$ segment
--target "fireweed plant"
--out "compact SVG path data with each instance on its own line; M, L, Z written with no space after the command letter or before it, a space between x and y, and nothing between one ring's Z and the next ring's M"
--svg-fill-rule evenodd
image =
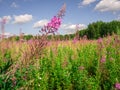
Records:
M40 55L41 57L41 55L43 51L41 51L45 48L43 47L46 47L48 43L47 40L47 35L50 34L55 34L58 30L61 24L61 21L64 15L65 15L66 5L67 4L64 4L56 16L53 17L50 22L46 23L48 24L43 26L45 27L41 28L41 30L39 31L42 35L43 36L38 36L37 39L35 39L28 41L29 48L31 52L31 57L36 56L34 57L39 58Z
M1 66L0 69L1 74L2 74L4 75L0 75L0 89L13 89L16 88L14 87L18 85L20 86L25 84L26 83L22 84L21 82L19 82L20 78L24 79L22 80L26 80L30 79L30 76L28 76L28 73L25 73L26 69L25 68L29 69L30 65L34 65L42 55L44 53L44 49L47 45L48 41L47 40L47 35L50 34L55 34L58 30L60 26L62 21L61 21L65 13L66 8L66 4L64 4L56 16L53 17L49 23L48 21L47 25L43 25L45 26L40 30L41 35L39 35L36 37L28 41L24 42L21 40L17 43L20 45L19 48L20 54L18 58L19 59L14 62L16 63L12 63L12 61L10 58L9 62L5 62L5 65ZM20 73L24 73L24 74L20 76L19 76L20 74ZM4 70L5 70L7 71L3 73ZM18 75L19 77L18 79Z
M0 90L120 90L120 36L116 35L109 36L102 38L97 39L99 40L91 40L87 39L87 35L82 38L78 37L80 33L76 33L76 38L75 36L74 40L69 39L61 41L59 40L55 41L54 38L50 41L48 41L47 35L56 33L61 24L62 17L64 16L65 10L65 6L64 4L62 8L59 12L56 16L55 16L40 30L41 34L39 37L39 35L28 41L12 42L8 40L0 42Z
M65 13L66 7L65 3L63 6L56 16L53 17L50 22L46 23L48 24L46 25L42 28L40 32L44 35L46 35L51 34L49 33L55 34L56 31L57 33L59 26L60 28L61 22L61 20Z
M41 36L38 36L36 40L36 38L32 40L28 41L29 49L28 49L31 53L30 52L31 56L31 57L28 58L28 60L32 58L34 56L36 58L40 58L39 55L40 57L43 51L44 47L46 47L48 43L47 38L48 34L55 34L58 30L61 24L61 21L65 13L66 8L66 4L64 4L56 16L53 17L50 22L46 23L48 24L43 26L45 27L41 28L41 30L39 31L41 34Z
M29 47L27 47L27 51L24 50L23 53L24 53L23 56L24 54L23 58L25 59L26 57L26 60L35 59L39 59L40 58L42 53L43 53L44 48L46 47L48 43L47 38L48 34L55 34L58 30L61 24L61 21L65 13L66 7L66 5L64 4L56 16L53 17L50 22L46 23L48 24L43 26L45 27L41 28L41 30L39 31L41 34L41 36L37 36L37 37L33 39L28 41L27 43ZM29 49L29 53L27 52ZM27 62L28 64L28 61Z

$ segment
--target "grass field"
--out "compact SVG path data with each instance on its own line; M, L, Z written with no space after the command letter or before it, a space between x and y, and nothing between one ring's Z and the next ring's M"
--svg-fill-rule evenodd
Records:
M83 39L79 40L59 41L49 41L46 45L45 47L41 48L42 45L38 43L31 43L31 41L25 42L3 41L0 42L0 89L3 90L57 90L115 90L120 89L120 36L114 35L113 36L109 36L106 38L100 38L97 40L91 40Z

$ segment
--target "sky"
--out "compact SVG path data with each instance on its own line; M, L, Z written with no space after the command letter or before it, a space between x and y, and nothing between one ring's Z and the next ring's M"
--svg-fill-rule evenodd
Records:
M76 30L76 25L78 25L80 30L86 28L88 24L93 23L91 22L101 21L108 22L114 20L120 20L120 0L0 0L0 34L1 32L1 23L4 18L6 19L6 24L4 25L5 29L4 29L6 34L14 34L19 35L21 29L22 33L35 35L38 34L41 29L44 25L50 21L53 16L57 15L57 14L64 3L66 4L66 10L65 15L62 20L62 24L58 31L58 34L70 34L75 32Z

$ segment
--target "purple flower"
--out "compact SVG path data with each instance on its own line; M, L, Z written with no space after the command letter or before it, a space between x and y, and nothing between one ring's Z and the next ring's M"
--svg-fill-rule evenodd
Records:
M59 26L60 28L61 23L61 19L58 17L54 16L51 20L47 25L47 29L51 29L52 28L56 30L58 30Z
M48 24L47 22L47 25L42 28L41 31L47 33L53 33L57 31L61 24L61 19L58 17L54 16Z
M120 90L120 83L116 83L115 86L116 89Z
M64 15L66 7L66 5L64 4L60 11L59 10L58 15L54 16L48 24L47 22L47 26L46 24L42 29L41 27L41 31L39 32L41 32L47 35L47 34L52 33L53 33L54 35L55 31L56 33L61 24L61 19Z
M31 38L29 41L28 39L28 44L32 44L33 42L33 40Z
M73 40L73 43L76 43L77 41L77 39L75 37Z
M102 38L99 38L98 41L98 43L102 43L103 39L102 41Z
M62 18L64 16L66 9L66 4L64 4L58 13L57 16L58 17Z
M104 57L102 57L100 61L102 63L106 62L106 58Z

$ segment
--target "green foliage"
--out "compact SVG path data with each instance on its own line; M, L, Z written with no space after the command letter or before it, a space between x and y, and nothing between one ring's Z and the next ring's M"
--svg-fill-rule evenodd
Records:
M46 52L47 53L43 52L45 56L36 59L32 59L36 62L34 64L32 63L28 65L25 67L22 66L22 68L17 67L18 69L14 72L14 76L13 74L7 74L7 72L14 68L10 68L11 65L16 63L16 61L12 59L11 55L11 51L9 50L6 51L3 56L0 53L0 89L3 90L115 90L114 84L117 82L120 82L120 49L120 37L118 36L113 36L111 37L102 39L102 41L98 42L94 42L88 43L87 41L80 43L70 43L66 42L64 43L68 45L62 45L54 46L52 43L52 47L49 48ZM105 62L101 62L101 58L104 56L105 58Z
M79 36L81 37L85 37L83 36L87 35L88 39L98 39L100 37L104 37L109 35L113 35L113 33L116 34L120 35L120 21L113 21L109 22L97 21L98 22L94 22L90 24L89 24L87 28L79 31ZM58 37L61 39L59 40L67 40L65 39L70 40L72 39L77 35L73 34L67 34L65 35L58 35L54 36L55 38ZM49 40L52 39L52 36L50 35L48 36Z
M97 21L99 22L94 22L88 25L88 28L84 30L80 31L79 30L79 34L82 38L84 35L88 35L86 36L90 39L98 39L100 37L104 37L108 35L108 34L111 35L114 33L115 34L119 34L120 30L120 21L113 21L109 22Z
M17 41L21 40L20 39L20 37L18 36L14 36L7 38L12 41L12 40ZM25 40L29 40L34 37L31 35L24 35L23 39Z
M4 53L4 58L1 58L0 61L0 72L1 74L6 72L12 64L13 63L11 57L11 53L8 51L6 51L5 55Z
M100 21L94 22L89 24L87 28L79 31L79 35L80 37L84 37L86 35L88 39L98 39L100 37L106 37L106 36L115 34L120 35L120 21L114 21L116 20L110 22L106 22ZM49 40L54 40L52 39L57 40L70 40L74 39L75 35L76 37L76 32L75 34L71 34L61 35L48 35L47 38ZM23 39L26 40L31 40L29 39L33 38L33 36L31 35L24 35ZM15 41L19 41L20 39L20 37L18 36L12 36L14 37L10 37L9 40L15 39ZM38 36L34 36L34 37L35 38L39 37Z
M24 38L24 40L29 40L34 37L31 35L26 35L22 38Z
M119 82L120 80L120 71L119 73L120 68L118 67L120 63L119 60L120 60L120 56L119 54L115 54L117 50L117 47L113 48L112 49L113 43L116 41L111 41L109 45L101 49L105 50L105 51L100 53L104 54L106 52L112 52L110 56L108 53L106 53L106 62L104 63L100 63L100 59L99 51L97 51L98 47L97 48L96 44L89 44L80 48L77 49L77 53L78 55L73 58L76 52L76 51L68 47L66 47L62 48L61 46L56 49L55 51L59 52L58 53L54 53L53 49L50 49L49 55L48 53L46 56L46 57L40 59L40 63L39 61L40 66L37 72L35 71L34 71L36 74L34 83L36 83L33 85L34 89L44 90L42 89L51 90L93 90L110 90L114 88L114 84L116 83L116 78ZM116 53L120 53L119 51ZM113 60L110 59L113 58Z
M19 39L19 36L16 36L15 39L15 41L19 41L20 37Z

